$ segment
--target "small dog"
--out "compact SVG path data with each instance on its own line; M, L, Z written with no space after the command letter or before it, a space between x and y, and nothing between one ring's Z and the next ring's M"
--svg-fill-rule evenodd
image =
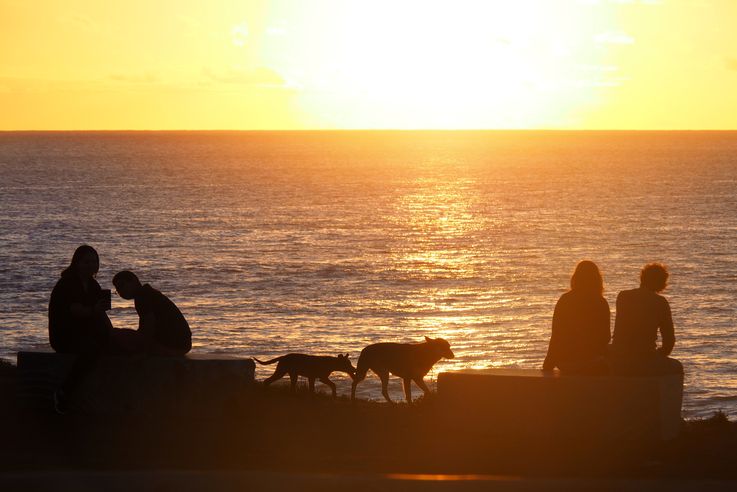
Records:
M331 388L333 398L336 398L336 386L329 378L330 374L335 371L345 372L353 377L356 370L351 363L348 354L335 356L315 356L296 353L295 352L263 362L255 358L253 359L261 365L267 365L279 362L273 375L262 382L267 387L273 382L280 379L288 373L291 381L291 392L295 393L298 376L308 377L310 393L314 393L315 380L317 379Z
M386 400L391 403L387 388L389 373L393 374L403 379L404 390L407 403L411 403L411 382L414 381L427 396L430 392L423 379L435 363L443 357L451 359L455 357L450 348L449 342L441 338L432 339L425 336L425 342L416 344L386 343L380 343L369 345L363 349L358 359L356 372L352 382L351 400L355 400L355 393L358 383L364 380L369 369L378 375L382 384L382 393Z

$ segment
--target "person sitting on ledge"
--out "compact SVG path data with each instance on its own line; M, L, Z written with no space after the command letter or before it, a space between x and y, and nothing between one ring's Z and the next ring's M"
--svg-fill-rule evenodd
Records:
M191 348L191 331L186 319L176 305L167 297L159 291L147 284L142 285L137 276L129 271L121 271L114 276L113 283L119 295L123 298L129 300L134 299L135 309L139 316L139 350L152 355L179 356L186 354Z
M543 364L543 370L550 371L557 367L565 374L576 374L597 375L604 374L609 370L606 358L608 345L610 338L610 313L609 306L603 295L603 278L596 264L590 261L581 261L577 265L570 282L571 289L560 297L555 307L552 325L552 333L546 358Z
M95 278L100 266L99 256L96 250L88 245L82 245L75 250L70 265L61 273L61 277L54 287L50 297L48 312L50 345L56 352L76 354L103 352L107 348L113 327L105 311L109 308L106 304L101 287Z
M674 326L669 303L660 293L666 288L669 274L665 265L653 263L645 266L641 271L639 288L620 292L617 299L615 324L612 347L614 368L617 373L628 375L648 375L683 374L683 368L680 362L669 357L675 345ZM657 348L658 331L661 337L661 346Z
M60 386L53 391L53 403L55 411L60 414L66 414L70 408L69 400L96 366L99 356L109 351L112 335L115 331L105 311L110 308L107 299L95 277L99 271L100 263L98 252L90 245L81 245L75 250L70 264L62 273L51 293L48 311L48 319L49 343L56 353L77 355L70 370Z

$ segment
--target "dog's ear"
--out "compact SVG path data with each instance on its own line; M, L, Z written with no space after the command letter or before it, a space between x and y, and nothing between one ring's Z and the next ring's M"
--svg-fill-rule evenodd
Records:
M339 359L341 359L345 357L341 354L338 354L337 357Z
M427 342L431 342L432 340L432 339L426 336L425 337L425 341Z
M347 359L349 358L349 354L347 353L343 356Z

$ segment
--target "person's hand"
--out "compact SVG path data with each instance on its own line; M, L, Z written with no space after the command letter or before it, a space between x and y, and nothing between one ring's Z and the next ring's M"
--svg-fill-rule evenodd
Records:
M106 311L107 303L105 299L99 299L95 304L92 309L92 313L95 314L100 314L105 312Z

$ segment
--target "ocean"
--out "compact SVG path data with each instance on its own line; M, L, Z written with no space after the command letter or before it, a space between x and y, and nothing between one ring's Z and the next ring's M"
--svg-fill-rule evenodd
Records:
M115 272L130 269L174 300L191 323L195 353L267 358L295 351L316 354L349 353L354 363L363 346L380 341L419 342L426 336L448 338L457 358L439 362L426 379L434 382L440 372L462 368L539 367L546 353L554 307L578 261L590 258L602 269L613 325L617 292L638 286L640 267L656 260L668 264L672 276L666 293L675 319L677 343L673 353L685 366L684 417L707 417L717 410L737 418L737 302L737 132L529 132L348 131L342 132L124 132L0 133L0 357L13 360L18 350L48 350L46 311L51 290L78 244L94 245L102 257L98 280L107 289ZM114 296L110 317L116 327L137 327L132 303ZM379 380L372 376L359 386L359 396L381 400ZM349 392L349 380L336 374L340 395ZM402 398L400 381L392 378L391 396ZM257 368L258 380L270 375L274 366Z

